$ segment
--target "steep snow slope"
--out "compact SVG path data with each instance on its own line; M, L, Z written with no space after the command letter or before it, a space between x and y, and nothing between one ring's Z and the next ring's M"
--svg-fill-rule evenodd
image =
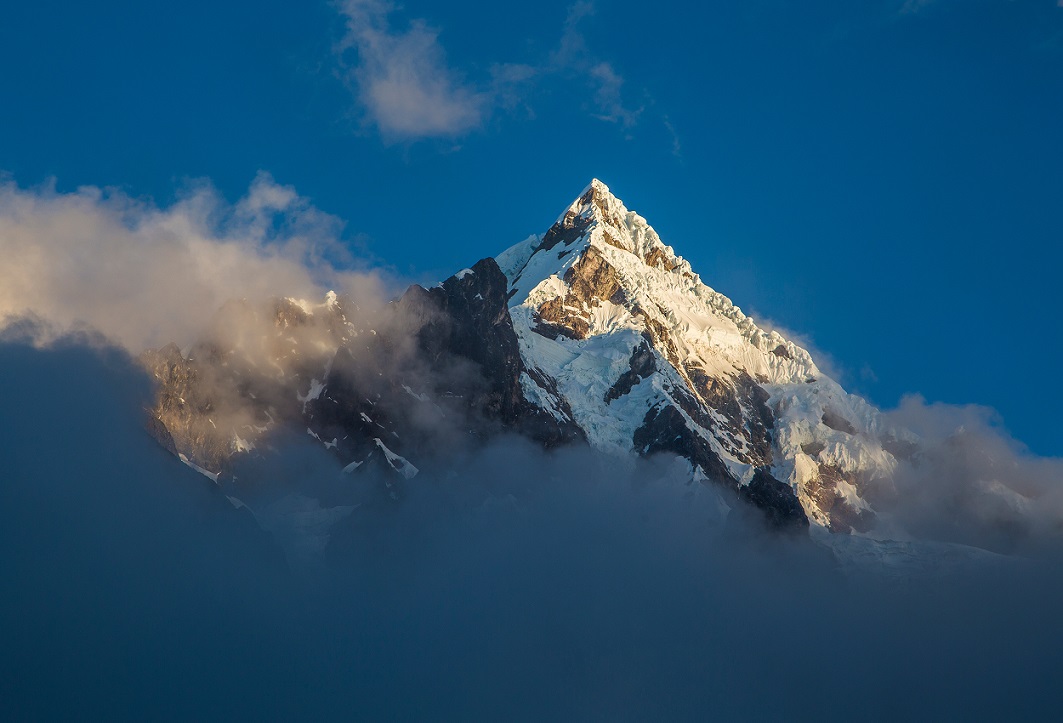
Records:
M887 480L909 439L902 430L885 429L877 410L820 371L809 352L774 331L761 329L725 296L710 288L638 214L630 211L599 180L594 180L543 236L532 236L502 253L496 259L510 283L510 312L528 374L522 379L527 397L561 419L550 390L539 388L532 376L551 379L592 446L605 450L651 454L662 450L678 453L690 460L694 477L731 484L783 523L807 516L813 523L835 531L872 532L877 518L866 497L878 481Z

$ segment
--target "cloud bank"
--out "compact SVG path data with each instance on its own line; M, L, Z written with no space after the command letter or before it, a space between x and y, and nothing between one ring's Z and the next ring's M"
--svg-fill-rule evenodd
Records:
M7 443L0 483L0 717L7 719L83 717L209 719L369 718L379 720L734 719L898 720L1053 719L1062 701L1058 681L1060 567L988 569L906 585L841 577L815 547L765 535L755 519L724 513L715 489L685 486L679 469L660 459L629 468L578 449L547 455L519 442L501 442L471 459L454 478L416 478L401 506L364 493L373 480L337 477L307 456L285 491L272 491L274 504L293 491L318 500L319 509L358 505L333 526L321 566L297 568L281 550L286 537L263 534L250 511L234 507L216 487L149 442L135 416L150 393L146 380L124 354L60 341L43 351L23 344L0 343L0 412ZM311 526L320 519L313 505L288 501Z
M23 190L10 180L0 185L0 314L0 327L25 314L52 325L51 335L77 327L91 327L133 352L174 341L181 345L189 344L226 300L246 298L257 300L281 295L318 300L331 288L371 307L386 295L379 275L350 271L355 261L340 241L341 221L318 210L289 187L278 184L267 174L259 174L243 198L231 205L206 183L194 187L168 209L114 190L87 186L65 194L48 187Z

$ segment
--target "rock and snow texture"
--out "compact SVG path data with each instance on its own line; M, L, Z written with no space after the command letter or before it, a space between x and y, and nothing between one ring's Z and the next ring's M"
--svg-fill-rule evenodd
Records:
M461 447L507 430L549 447L585 440L602 452L625 454L673 453L689 460L694 478L728 485L781 526L812 524L833 531L888 536L894 533L870 503L877 488L916 445L906 432L885 428L878 411L822 373L807 351L775 332L761 329L726 297L708 287L653 229L595 180L544 235L531 236L493 259L483 259L430 289L414 286L380 312L369 314L331 291L320 304L288 297L260 305L234 300L221 309L204 339L184 353L173 344L143 357L161 386L151 428L167 448L202 468L231 476L233 460L269 454L263 435L287 429L324 447L347 473L382 470L401 484Z
M847 392L818 368L808 352L776 332L761 329L726 297L705 285L685 260L664 243L642 217L630 211L596 179L543 236L532 236L502 253L495 259L510 283L510 313L529 375L522 379L527 398L555 416L558 396L592 445L602 450L650 454L663 450L684 456L708 479L731 485L782 524L809 521L834 531L871 533L876 527L876 515L866 500L868 488L891 474L897 462L892 454L909 442L901 431L883 428L877 409ZM550 379L557 393L549 396L532 379Z

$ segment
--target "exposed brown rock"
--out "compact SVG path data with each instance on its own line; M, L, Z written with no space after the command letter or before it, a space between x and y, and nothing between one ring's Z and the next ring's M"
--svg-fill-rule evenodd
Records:
M687 367L687 376L695 390L708 408L715 411L727 421L721 426L718 419L713 427L724 432L732 442L733 453L744 462L758 466L770 466L772 458L770 430L774 427L774 416L766 404L769 395L745 372L726 378L709 377L701 368ZM744 441L744 445L738 443L738 437Z
M599 250L592 246L585 251L580 259L566 271L563 279L571 288L570 295L590 306L597 305L597 300L608 300L621 306L626 303L626 295L622 289L621 283L614 268L606 261Z
M613 228L620 229L624 227L624 220L617 214L610 212L603 196L593 185L589 192L593 203L599 212L607 227L612 226ZM586 199L586 195L580 200Z
M549 300L543 303L535 313L537 323L533 330L538 333L549 338L555 338L560 335L572 339L585 339L589 331L589 324L586 318L566 307L568 301L579 303L576 299L568 296Z
M590 246L578 261L565 272L564 280L571 289L564 297L547 300L536 311L536 325L533 330L550 338L556 338L559 334L571 339L585 339L589 331L589 309L596 307L605 299L622 306L627 300L615 271L596 248Z
M676 261L668 259L662 248L658 246L654 246L646 254L643 260L647 265L669 271L673 271L681 265Z
M819 475L805 484L805 491L815 504L828 518L828 527L832 532L849 533L853 531L866 532L874 525L875 515L869 510L856 510L837 492L837 482L844 481L860 490L863 482L855 476L842 470L836 466L820 463L818 467Z

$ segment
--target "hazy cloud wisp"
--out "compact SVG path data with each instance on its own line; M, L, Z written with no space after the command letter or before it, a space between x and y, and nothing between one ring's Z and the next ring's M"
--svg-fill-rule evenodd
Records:
M592 90L593 116L628 129L636 124L643 109L630 107L623 98L624 79L613 65L590 52L578 23L595 12L592 3L581 0L570 7L557 46L539 63L496 63L491 66L490 79L480 84L466 80L461 72L449 64L437 30L420 18L412 19L407 30L397 30L389 19L399 8L386 0L347 0L339 6L346 23L346 33L337 48L341 64L350 79L368 121L376 127L386 142L455 137L480 127L494 110L523 104L531 111L525 99L536 84L550 77L581 78ZM354 55L357 61L348 66L349 53Z
M388 17L394 9L390 3L374 0L348 0L340 6L346 20L347 32L340 46L341 53L353 49L359 61L350 71L359 98L370 120L387 140L405 140L418 138L455 136L481 125L489 103L489 96L463 81L447 63L445 52L438 39L439 31L420 19L413 20L405 33L392 28Z
M453 478L414 479L402 504L369 501L347 514L351 499L328 503L308 492L308 477L331 476L350 495L374 480L337 477L336 469L305 456L286 482L289 494L252 513L147 440L137 417L151 389L146 378L122 355L59 344L45 350L0 343L0 417L10 431L0 494L0 715L13 719L100 717L344 718L567 719L598 715L613 719L791 718L808 710L824 720L844 720L858 710L875 719L1053 719L1059 704L1059 564L1033 569L976 570L968 576L933 576L914 586L841 578L825 555L806 542L767 535L739 506L723 517L716 488L686 485L684 464L647 460L634 469L581 448L546 453L520 441L500 440L472 458ZM304 527L331 523L329 538L304 540L314 551L324 545L323 565L302 571L285 565L283 534L262 532L255 519L277 506L292 508Z

